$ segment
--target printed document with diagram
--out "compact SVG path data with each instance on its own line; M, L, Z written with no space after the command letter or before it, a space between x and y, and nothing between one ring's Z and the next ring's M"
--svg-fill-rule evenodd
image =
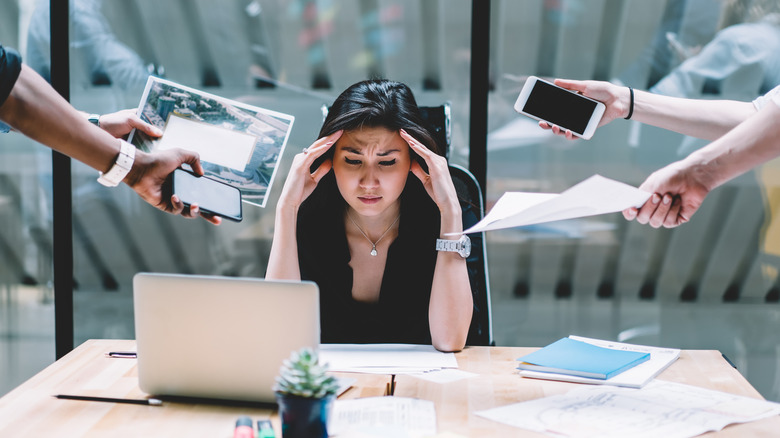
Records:
M136 130L130 133L128 141L145 152L178 148L194 151L199 154L205 175L239 188L244 202L264 207L281 157L289 137L294 120L293 116L231 100L166 80L150 76L137 111L140 118L163 131L162 137L154 138Z

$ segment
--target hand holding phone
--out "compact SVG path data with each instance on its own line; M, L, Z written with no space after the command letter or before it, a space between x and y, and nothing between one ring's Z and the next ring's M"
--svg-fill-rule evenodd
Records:
M514 106L515 110L519 113L561 128L565 130L569 130L576 136L587 140L591 138L603 115L606 108L603 103L558 86L531 75L527 80Z
M240 189L224 183L204 176L198 176L193 173L179 168L170 175L170 186L171 194L177 195L187 208L196 203L203 212L223 217L230 220L238 222L242 221L242 201Z

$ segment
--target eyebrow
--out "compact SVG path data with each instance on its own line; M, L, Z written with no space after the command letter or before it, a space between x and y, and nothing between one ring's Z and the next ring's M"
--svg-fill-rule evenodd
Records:
M343 151L351 153L358 155L363 155L361 150L355 148L350 146L346 146L342 147ZM378 156L383 157L384 157L396 152L400 152L400 150L398 149L391 149L389 150L377 153Z

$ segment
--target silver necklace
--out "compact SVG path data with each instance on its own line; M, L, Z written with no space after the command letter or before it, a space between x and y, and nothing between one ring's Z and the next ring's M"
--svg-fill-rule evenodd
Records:
M398 221L400 218L400 213L394 221L376 241L376 242L372 241L368 236L362 229L354 220L347 210L347 214L350 220L357 228L360 232L372 245L372 249L370 253L371 256L377 256L376 246L385 236L393 227Z

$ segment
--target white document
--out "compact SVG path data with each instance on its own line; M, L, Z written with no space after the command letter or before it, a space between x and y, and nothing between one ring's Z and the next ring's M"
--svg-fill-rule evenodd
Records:
M680 349L652 347L587 338L572 335L568 338L607 348L622 350L650 353L650 359L609 379L596 379L584 377L526 370L522 370L518 373L523 377L580 383L612 385L635 388L643 387L670 365L679 358Z
M248 165L258 139L257 137L246 133L180 117L171 114L164 128L164 132L157 147L158 151L175 148L180 148L197 152L201 160L223 166L243 172Z
M391 396L393 397L372 397L335 401L328 422L328 436L360 436L364 437L385 436L397 438L408 437L429 437L436 434L436 417L434 403L430 401L410 398Z
M320 361L329 365L329 371L369 373L376 374L403 374L427 372L444 368L458 368L457 361L453 353L446 353L440 352L430 345L396 344L321 344L319 354Z
M422 373L411 374L411 376L416 378L442 384L473 377L478 376L478 374L460 370L458 369L441 369L433 371Z
M559 194L515 192L507 192L500 198L492 209L479 223L464 231L465 234L576 218L616 212L629 208L641 206L648 200L651 194L626 184L599 175L595 175Z
M708 431L718 431L730 424L750 422L780 414L780 404L677 383L656 380L641 389L620 388L612 386L584 386L565 394L548 397L477 412L480 416L506 424L539 432L558 437L582 438L586 437L619 438L629 437L636 438L683 438L692 437Z

